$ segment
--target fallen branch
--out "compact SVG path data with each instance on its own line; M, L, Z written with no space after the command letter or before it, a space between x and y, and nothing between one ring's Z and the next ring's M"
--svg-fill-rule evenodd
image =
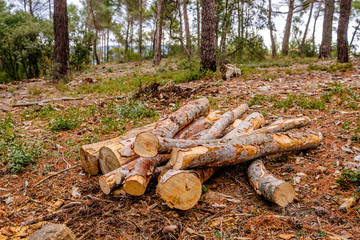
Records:
M78 100L82 100L85 98L83 97L76 98L66 97L62 97L64 98L59 98L46 100L35 102L30 102L15 104L11 106L14 107L18 107L27 106L40 105L44 105L46 103L56 101L69 101Z
M38 182L32 186L30 187L32 188L39 185L50 178L64 172L77 167L82 165L80 164L73 166L62 170L46 177Z

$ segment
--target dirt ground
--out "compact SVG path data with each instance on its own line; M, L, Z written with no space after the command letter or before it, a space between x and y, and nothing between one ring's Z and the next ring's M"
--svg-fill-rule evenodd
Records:
M296 191L296 200L284 209L257 195L250 185L245 173L246 163L221 169L203 184L205 193L200 202L192 209L185 211L170 209L156 194L156 183L152 182L143 196L135 197L123 194L105 196L99 188L98 176L89 176L79 164L78 149L84 142L82 135L92 135L92 129L81 125L75 129L53 133L46 128L48 123L37 119L30 121L24 120L24 111L40 106L20 107L11 107L15 103L46 99L64 96L53 85L44 80L25 81L4 85L0 89L0 116L2 120L10 113L21 133L37 141L44 141L48 152L57 152L52 156L42 157L34 167L29 166L22 173L11 173L6 165L0 166L0 239L25 239L47 222L64 224L73 230L78 239L360 239L360 207L358 202L348 210L339 210L343 199L354 196L357 190L355 185L341 186L335 181L344 169L359 168L360 164L355 157L360 155L360 145L354 136L360 123L359 100L340 95L352 93L358 95L360 91L360 60L354 59L352 69L332 72L309 69L309 64L296 64L286 67L273 67L262 69L260 73L249 74L226 81L210 77L187 83L165 85L151 84L134 93L136 99L149 101L162 116L171 112L169 106L185 104L189 100L202 96L208 97L213 109L225 110L233 108L241 103L252 103L251 111L260 111L269 123L281 117L288 118L308 115L313 121L305 130L321 132L324 138L319 148L310 150L270 156L263 159L267 169L276 176L292 183ZM84 100L51 102L56 108L65 109L73 105L82 106L107 104L109 97L86 93ZM336 88L334 95L323 107L317 105L305 107L299 103L288 104L284 101L291 96L302 96L307 99L316 99ZM52 95L42 93L35 98L29 94L29 85L45 89ZM117 136L115 132L98 136L98 141ZM336 63L332 61L317 62L316 66L329 66ZM176 224L176 230L170 231L165 227ZM112 74L116 73L120 66L114 64ZM219 197L206 197L210 192ZM63 203L58 207L53 205L59 201ZM217 193L228 195L225 199ZM72 167L66 171L58 172L68 167ZM232 201L225 200L231 197Z

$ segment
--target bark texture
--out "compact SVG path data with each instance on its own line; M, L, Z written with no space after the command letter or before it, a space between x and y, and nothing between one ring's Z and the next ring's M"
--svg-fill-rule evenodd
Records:
M63 78L69 74L69 39L68 24L67 5L66 0L54 0L54 13L53 17L54 27L54 41L55 39L54 48L54 65L53 80L56 81Z
M224 144L215 144L205 145L185 150L178 150L175 159L173 169L187 169L199 167L210 167L227 166L255 159L263 156L287 151L300 150L317 147L320 143L321 138L321 134L313 134L305 132L289 132L285 133L263 134L256 134L245 137L232 140ZM172 153L170 159L174 158Z
M282 54L287 55L288 53L289 46L289 42L291 31L292 20L294 9L294 4L295 0L289 0L289 7L287 16L286 23L283 40L282 43L282 51L281 49Z
M30 235L29 240L75 240L76 238L75 234L69 228L64 225L60 224L48 224L37 231Z
M272 56L275 57L277 56L276 49L276 45L273 34L273 26L271 18L272 18L272 7L271 0L268 0L269 5L268 18L268 22L270 33L271 44Z
M334 8L335 0L325 0L325 9L323 25L322 41L321 44L319 51L319 58L330 58L331 56L331 52L332 32L332 27Z
M202 0L202 10L201 33L201 44L200 49L201 67L203 70L207 70L216 71L216 45L215 40L216 42L215 31L216 22L215 15L215 0Z
M224 130L238 118L242 116L249 108L247 104L242 104L237 108L222 115L214 124L208 131L203 132L202 131L198 137L200 139L215 139L221 137Z
M204 169L188 170L170 170L161 176L158 182L157 191L157 195L164 200L169 207L178 209L183 210L187 210L193 207L199 200L201 196L202 190L202 183L206 181L215 172L215 168L202 168Z
M301 44L300 55L300 56L304 56L305 52L305 44L308 28L311 20L313 9L314 4L315 0L312 0L311 3L310 8L310 12L308 18L308 19L304 32Z
M253 130L257 129L263 124L265 120L263 116L259 113L257 112L255 112L249 115L233 130L221 138L224 139L233 139L239 136L241 136L241 134L253 131Z
M294 200L295 196L295 191L292 185L289 183L277 178L268 172L261 160L255 160L248 166L247 172L249 179L250 183L258 194L263 196L270 201L275 203L283 207L287 206L290 203Z
M175 138L180 139L193 139L193 135L194 136L200 132L210 128L214 123L216 121L221 117L221 112L219 111L213 111L215 112L211 112L205 117L200 118L194 121L188 125L176 134Z
M337 58L340 63L344 63L349 62L349 51L347 39L347 32L348 26L352 0L341 0L340 3L340 15L338 24L337 41Z

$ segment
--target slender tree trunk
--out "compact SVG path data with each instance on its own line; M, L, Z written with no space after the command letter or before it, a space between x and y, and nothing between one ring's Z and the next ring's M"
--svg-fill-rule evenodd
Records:
M191 40L189 24L187 12L187 5L186 1L188 0L183 0L183 7L184 21L185 29L186 43L186 47L190 55L190 57L188 54L188 59L190 62L190 60L192 53Z
M95 59L97 65L101 64L100 63L99 57L97 53L97 45L98 33L98 29L96 20L95 16L91 2L91 0L89 0L88 3L92 17L95 30L95 37L93 41L93 51Z
M360 26L360 20L356 21L358 22L358 24L355 29L351 39L351 41L349 45L349 48L351 48L357 32L359 30Z
M321 44L319 51L319 58L329 58L331 57L331 53L332 33L332 27L334 8L335 0L325 0L325 9L323 25L322 41Z
M315 16L314 23L313 31L312 36L312 44L314 51L315 49L315 37L316 27L317 21L320 15L321 9L323 2L323 0L322 0L319 2L318 9L318 10Z
M139 0L139 40L138 45L139 43L138 50L140 58L142 57L142 32L143 16L143 1L141 0Z
M57 81L62 78L69 74L69 39L68 24L67 7L66 0L54 0L54 20L53 18L54 25L54 34L55 38L54 51L54 64L55 64L53 76L53 81Z
M25 0L23 0L24 4L24 11L26 14L27 10L27 1Z
M275 57L277 56L276 51L276 47L274 38L273 33L273 27L272 23L271 18L272 13L271 0L268 0L269 4L269 8L268 23L270 31L271 45L272 52L272 56Z
M181 0L177 0L178 9L179 13L179 21L180 27L179 25L180 35L180 39L181 49L181 53L183 56L184 52L183 35L183 28L182 19L181 4Z
M32 3L32 0L29 0L29 9L31 16L35 17L34 16Z
M130 19L129 10L127 7L127 26L126 31L125 46L125 54L124 52L125 58L128 58L129 42L129 37L130 23Z
M49 12L49 20L53 19L52 18L51 13L51 0L48 0Z
M281 51L283 55L288 55L288 48L291 31L292 20L294 8L294 4L295 0L289 0L289 8L286 23L285 29L284 36L282 44L282 49Z
M110 29L109 31L110 25L110 21L109 19L107 30L107 37L106 42L107 40L106 47L107 45L106 52L106 61L109 62L109 37Z
M315 0L312 0L311 4L310 9L308 20L305 28L304 34L302 40L300 54L300 56L304 56L305 52L305 44L308 28L311 20L313 9L314 4Z
M197 18L197 37L198 49L198 53L200 53L200 47L201 35L200 28L201 30L200 20L201 16L200 15L200 0L196 0L196 4Z
M155 65L159 65L161 60L161 56L162 30L162 24L164 8L164 4L165 4L164 0L159 0L158 5L156 23L156 28L154 49L154 53L153 64Z
M220 49L221 53L225 54L225 44L226 40L227 26L228 7L228 0L226 0L225 3L224 15L222 23L222 31L220 43Z
M206 70L216 71L216 55L215 42L216 38L215 29L216 25L215 12L215 0L202 0L202 10L201 43L201 55L200 53L201 61L201 69Z
M351 9L351 4L352 0L341 0L340 3L340 15L338 24L337 41L337 58L340 63L350 62L349 61L349 51L347 39L347 32L349 20L349 17Z

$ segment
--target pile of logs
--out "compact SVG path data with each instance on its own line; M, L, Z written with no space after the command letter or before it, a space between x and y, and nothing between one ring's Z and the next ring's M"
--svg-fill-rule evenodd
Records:
M293 186L289 183L277 178L264 168L264 164L259 158L268 155L287 151L300 150L317 147L321 140L321 134L304 131L294 131L294 129L303 127L310 124L310 118L304 117L277 121L267 126L263 127L265 120L260 113L254 112L246 116L249 107L246 103L222 115L219 111L210 111L210 106L207 98L202 98L190 102L175 112L153 124L132 130L120 137L97 143L82 146L80 150L80 157L82 165L86 171L92 175L103 174L99 179L99 183L104 194L109 194L113 191L122 187L125 192L134 196L143 195L151 179L157 180L157 195L164 200L169 207L184 210L190 209L199 201L202 191L202 183L209 179L216 170L222 167L252 161L248 166L247 173L250 183L257 193L269 200L281 206L285 206L293 201L295 194Z

